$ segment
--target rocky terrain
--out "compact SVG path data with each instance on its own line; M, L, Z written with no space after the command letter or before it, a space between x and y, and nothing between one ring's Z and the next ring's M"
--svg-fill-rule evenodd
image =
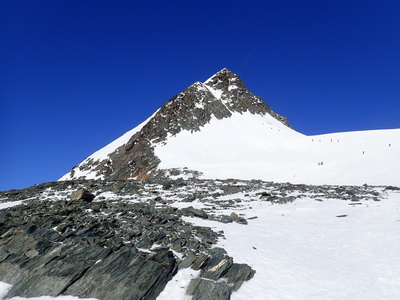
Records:
M45 183L22 190L13 190L0 193L0 248L0 280L13 284L6 297L52 295L73 295L81 297L94 297L100 299L155 299L180 268L190 268L201 271L199 277L192 279L186 292L196 299L230 299L230 295L240 288L242 283L257 275L257 271L228 255L224 249L214 246L219 239L224 239L224 232L216 232L208 227L196 226L194 221L199 218L225 223L237 223L244 227L258 216L251 214L252 202L266 202L277 206L308 196L318 201L347 201L349 205L361 205L366 201L381 201L382 195L376 188L369 186L316 186L258 181L226 180L172 179L159 177L145 182L133 181L110 181L80 180ZM395 187L383 187L382 190L399 190ZM181 170L170 170L175 175Z

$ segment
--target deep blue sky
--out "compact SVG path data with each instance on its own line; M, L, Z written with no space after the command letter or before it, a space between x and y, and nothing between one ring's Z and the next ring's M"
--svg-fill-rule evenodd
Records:
M0 190L25 187L38 183L56 180L88 156L143 121L166 101L195 81L203 81L224 67L238 74L252 92L259 96L277 112L288 117L293 127L304 134L315 134L346 131L394 128L400 127L400 1L337 0L333 1L288 0L284 1L162 1L40 0L1 0L0 5L0 154L1 159Z

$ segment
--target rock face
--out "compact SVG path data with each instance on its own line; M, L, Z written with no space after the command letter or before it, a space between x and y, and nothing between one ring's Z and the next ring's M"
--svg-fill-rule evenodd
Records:
M95 297L101 299L154 299L161 291L177 270L177 263L171 251L163 248L155 250L154 253L142 253L131 243L124 243L124 240L135 240L133 235L142 234L143 228L138 232L131 232L112 217L107 218L85 213L85 210L96 211L100 214L109 211L112 216L118 211L130 210L130 215L134 213L142 217L152 213L149 206L110 208L104 203L91 204L82 199L81 201L59 202L46 201L38 203L30 203L23 207L16 207L3 214L1 220L2 224L0 246L0 280L14 284L6 297L18 296L33 297L31 296L70 294L83 297ZM151 243L165 236L164 232L149 239ZM140 221L136 222L130 221L131 224L143 225ZM152 230L147 235L152 236Z
M160 160L154 153L154 145L164 142L168 135L175 135L184 130L192 132L198 131L213 118L220 119L228 118L234 113L248 112L262 115L269 114L289 127L288 122L286 118L272 111L269 106L258 97L252 94L245 86L242 80L236 74L224 68L205 82L196 82L164 104L142 128L130 137L129 141L102 158L89 157L61 179L77 179L83 175L84 179L92 178L117 180L134 179L144 180L156 174Z

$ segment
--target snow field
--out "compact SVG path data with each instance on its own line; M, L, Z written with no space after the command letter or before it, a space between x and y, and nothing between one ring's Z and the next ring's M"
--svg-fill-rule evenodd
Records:
M174 299L179 300L177 299L184 300L191 300L192 296L187 295L186 292L187 289L191 280L198 277L200 270L196 271L190 268L181 269L171 280L167 285L163 292L157 297L157 300L170 300Z
M314 299L400 299L400 258L398 254L400 250L400 241L396 238L400 232L400 193L389 193L387 198L379 202L371 201L363 201L361 205L348 205L352 202L336 199L325 200L321 202L309 197L303 198L283 205L264 202L252 202L244 212L246 217L257 216L258 218L249 221L248 225L218 223L197 218L186 218L186 220L201 226L209 226L217 231L223 230L226 238L219 241L218 246L223 247L234 258L235 262L246 263L256 270L256 275L231 296L233 300L254 298L270 300L287 299L305 300ZM347 217L336 217L341 215L347 215Z
M198 132L191 133L185 130L174 136L170 136L165 144L155 146L155 153L161 160L160 169L186 167L203 173L203 178L216 179L232 178L245 179L260 179L268 181L313 184L340 184L361 185L366 183L372 185L391 185L400 186L400 129L339 133L314 136L305 136L287 127L269 115L262 116L249 113L235 113L232 117L220 120L213 119Z

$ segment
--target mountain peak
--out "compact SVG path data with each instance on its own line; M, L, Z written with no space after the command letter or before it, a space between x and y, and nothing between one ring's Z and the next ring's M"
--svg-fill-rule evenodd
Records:
M231 74L235 76L237 76L236 74L226 68L224 68L214 74L213 76L217 75L218 74Z
M246 88L243 82L239 77L239 76L225 68L216 73L204 82L204 84L217 99L224 101L224 104L233 108L235 107L237 103L229 103L231 99L237 98L241 94L252 95L250 91Z
M229 70L225 68L223 68L223 69L219 71L212 76L204 82L204 84L215 89L221 89L226 90L231 86L237 86L238 84L242 87L244 87L244 85L242 81L239 77L239 76Z
M184 132L193 134L202 131L206 125L217 120L229 119L233 116L245 114L257 118L277 119L271 122L278 122L282 126L288 125L287 119L273 112L267 104L248 90L241 79L234 73L225 68L216 73L203 83L199 81L195 82L186 89L169 100L150 118L145 122L125 135L115 143L114 142L90 156L62 178L64 179L83 178L96 178L117 180L134 178L140 180L145 179L157 173L158 167L161 161L155 154L154 149L159 146L168 143L168 139Z
M224 68L222 69L215 74L213 75L220 74L227 74L235 76L237 76L236 74L226 68Z

